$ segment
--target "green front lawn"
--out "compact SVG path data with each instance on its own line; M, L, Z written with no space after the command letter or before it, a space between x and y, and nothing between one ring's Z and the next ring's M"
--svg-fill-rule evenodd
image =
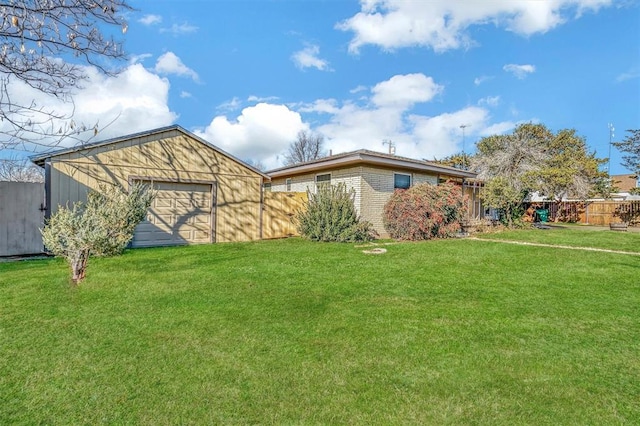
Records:
M573 225L551 225L551 229L527 229L484 234L475 234L476 237L484 239L492 239L507 240L578 247L589 247L609 250L624 251L640 253L640 232L622 232L599 228L595 231L592 227L584 226L581 227Z
M466 240L455 240L387 245L384 255L366 255L353 244L324 244L292 240L127 251L123 257L91 260L86 281L78 288L70 288L67 267L60 259L0 264L0 424L352 424L636 424L640 416L640 256L577 251ZM628 237L618 233L608 233L612 246Z

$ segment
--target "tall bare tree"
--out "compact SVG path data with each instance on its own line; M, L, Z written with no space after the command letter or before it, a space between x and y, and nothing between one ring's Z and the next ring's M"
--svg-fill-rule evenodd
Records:
M512 226L519 207L527 194L531 190L534 179L534 175L545 158L545 147L554 135L545 127L529 123L518 126L511 135L496 135L484 138L477 143L477 152L471 168L478 171L478 178L484 180L485 184L482 192L482 197L487 205L502 210L508 225Z
M27 182L41 183L44 182L44 176L43 169L30 162L28 159L24 158L20 159L11 158L7 159L0 159L0 181Z
M105 74L112 74L114 63L126 57L121 42L114 38L113 28L118 28L123 34L128 29L122 13L132 9L125 0L0 0L0 150L39 145L56 145L66 138L79 136L83 131L97 133L97 125L76 123L72 119L73 113L63 113L39 104L36 100L18 96L12 88L18 81L36 92L73 104L72 91L87 78L83 65L92 65Z
M301 130L297 135L297 139L291 143L286 154L284 155L285 165L290 165L313 160L326 156L326 152L323 147L324 143L324 138L322 135L309 132L305 130Z
M598 168L604 161L595 157L595 153L590 153L585 140L572 129L563 129L555 134L542 124L525 123L516 127L512 134L485 137L477 143L477 152L471 168L478 171L478 177L484 180L485 184L482 195L487 205L502 209L509 225L511 225L525 197L531 192L536 192L551 200L559 201L565 196L586 200L597 188L604 175Z

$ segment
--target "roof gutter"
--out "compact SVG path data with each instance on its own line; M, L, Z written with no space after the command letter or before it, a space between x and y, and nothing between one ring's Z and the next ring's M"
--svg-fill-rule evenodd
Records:
M451 168L428 164L408 161L403 159L396 159L379 157L365 153L357 153L352 155L333 159L290 167L276 169L267 173L273 178L296 175L338 167L342 167L362 163L381 166L408 169L419 171L426 171L449 176L465 178L476 178L476 173Z

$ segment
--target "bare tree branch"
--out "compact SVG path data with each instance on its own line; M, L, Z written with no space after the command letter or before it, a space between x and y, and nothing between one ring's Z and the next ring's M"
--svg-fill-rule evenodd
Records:
M30 162L27 158L22 159L10 158L8 159L0 159L0 181L27 182L41 183L44 182L44 173L43 169Z
M324 138L322 135L301 130L298 134L296 140L289 145L288 152L284 155L285 165L290 165L309 161L324 157L326 153L323 148Z
M84 125L73 122L73 90L79 87L86 78L85 66L89 64L105 74L115 74L114 63L126 58L121 42L115 39L111 28L117 27L124 33L128 27L122 13L133 9L123 0L28 0L16 1L0 1L0 150L39 146L55 146L68 137L75 137L84 132L98 132L97 124ZM70 112L61 112L38 104L35 100L15 95L20 86L72 105Z

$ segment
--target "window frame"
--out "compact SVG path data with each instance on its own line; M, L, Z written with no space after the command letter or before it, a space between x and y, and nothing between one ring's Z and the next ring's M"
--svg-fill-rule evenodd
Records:
M318 184L324 184L326 183L331 184L332 176L333 175L329 172L330 173L324 173L316 174L314 180L316 186L317 188ZM320 177L321 176L328 176L329 178L329 179L325 181L325 180L318 182L318 177Z
M285 181L285 188L287 192L290 192L292 187L292 179L290 178L286 178Z
M409 189L413 184L413 178L412 174L408 173L394 172L394 180L393 182L394 190L399 189L404 189L402 190ZM408 176L409 178L409 184L406 188L397 186L396 183L396 176Z

